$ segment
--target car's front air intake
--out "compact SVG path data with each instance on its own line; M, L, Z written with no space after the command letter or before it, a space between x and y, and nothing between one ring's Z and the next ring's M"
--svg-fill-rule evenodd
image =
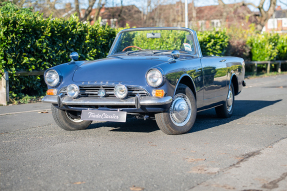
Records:
M114 92L114 86L80 86L80 91L79 96L82 97L101 97L99 96L98 96L98 92L100 89L104 89L106 94L105 98L106 97L115 97ZM141 96L147 96L149 95L147 91L141 88L136 87L128 86L128 97L134 97L138 94Z

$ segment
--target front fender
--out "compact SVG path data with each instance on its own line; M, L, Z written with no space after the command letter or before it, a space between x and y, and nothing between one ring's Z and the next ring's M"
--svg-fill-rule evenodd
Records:
M178 81L174 90L173 96L175 95L177 88L179 84L184 84L188 86L190 88L194 94L194 95L196 99L196 87L193 80L191 76L187 74L183 74L178 80Z

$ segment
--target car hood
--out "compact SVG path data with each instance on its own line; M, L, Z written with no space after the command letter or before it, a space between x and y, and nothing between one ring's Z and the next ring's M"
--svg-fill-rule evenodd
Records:
M163 63L167 62L170 57L164 56L157 57L153 56L147 57L148 56L143 57L135 56L134 57L130 56L124 57L112 57L95 61L89 61L85 62L81 65L78 68L75 72L73 78L73 82L80 82L103 83L123 83L127 82L128 83L135 82L140 83L145 80L145 76L147 71L151 68Z

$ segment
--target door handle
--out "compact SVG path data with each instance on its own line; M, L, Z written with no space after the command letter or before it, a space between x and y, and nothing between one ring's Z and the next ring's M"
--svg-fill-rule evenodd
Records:
M224 59L219 62L225 62L227 60Z

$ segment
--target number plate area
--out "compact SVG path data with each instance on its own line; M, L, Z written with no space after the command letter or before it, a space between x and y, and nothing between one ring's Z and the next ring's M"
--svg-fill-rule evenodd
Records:
M114 111L96 110L82 110L81 119L84 120L102 121L106 121L121 122L126 122L126 120L127 112L119 111Z

